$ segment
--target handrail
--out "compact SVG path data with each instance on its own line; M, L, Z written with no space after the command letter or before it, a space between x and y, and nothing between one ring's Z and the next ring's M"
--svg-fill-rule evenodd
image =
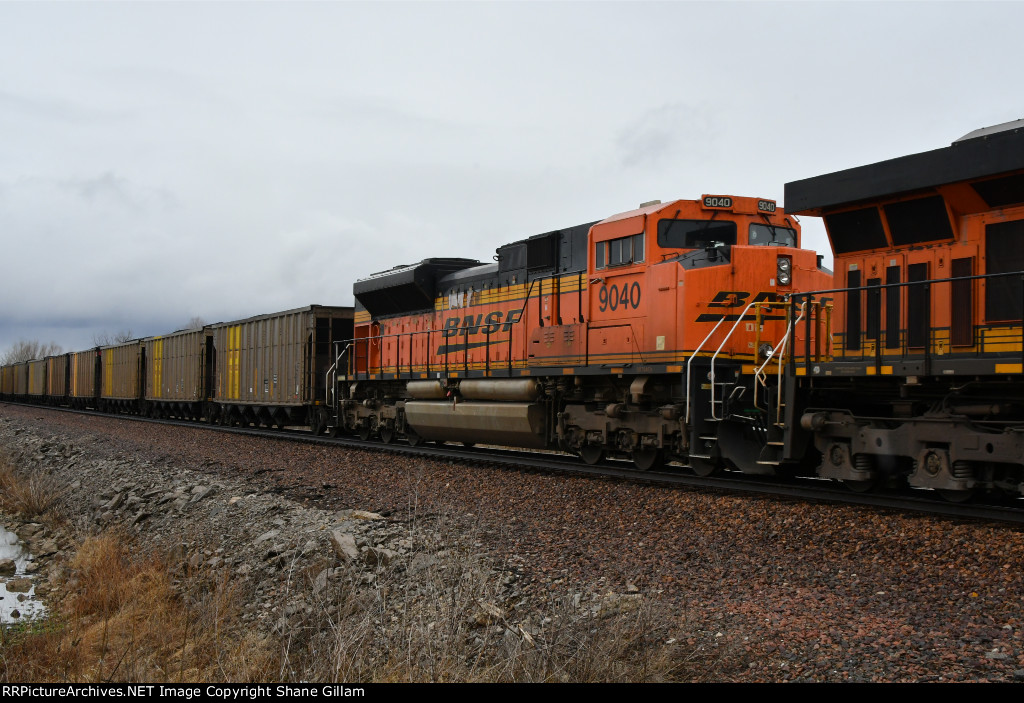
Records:
M333 403L331 401L331 396L334 391L334 381L332 378L332 374L335 370L337 366L337 359L334 364L331 365L325 374L325 405L333 407Z
M715 420L722 420L715 413L714 403L715 405L715 374L714 370L715 366L715 362L719 354L749 310L752 306L761 304L752 300L744 309L728 332L716 351L712 356L709 377L711 385L711 417Z
M325 375L325 384L328 386L325 389L325 404L334 407L332 400L336 385L336 371L340 364L342 358L345 356L353 343L348 343L339 355L336 353L335 361L327 371ZM335 349L343 342L335 342Z
M693 352L690 358L687 362L686 381L685 386L686 410L684 419L684 423L688 425L690 418L690 368L694 359L722 323L726 321L727 315L723 316L711 331Z
M974 281L1015 277L1022 280L1022 291L1024 291L1024 271L1006 271L1008 272L974 274L965 276L882 283L795 293L791 296L793 300L808 300L828 294L858 294L863 292L876 293L875 304L880 308L881 290L919 287L930 292L935 284L952 284L957 282ZM881 337L874 340L875 358L876 367L880 365L884 356L897 355L904 356L916 349L920 349L925 361L926 369L930 366L934 339L934 331L931 326L932 316L930 307L927 312L926 324L922 326L925 333L924 345L907 346L907 341L903 340L899 347L885 347L888 351L883 352ZM999 320L1012 326L1020 322L1021 352L1024 361L1024 322L1020 318L1013 320ZM871 330L858 329L857 334L858 342L865 339L865 334ZM901 308L906 309L906 301L901 301ZM805 362L810 364L810 356L808 352ZM1022 310L1024 310L1024 300L1021 300ZM866 336L867 341L873 339Z
M758 386L761 385L766 387L764 369L773 359L778 358L777 369L779 388L783 387L781 383L782 370L785 364L784 358L790 337L794 333L796 326L803 318L807 310L807 300L800 305L801 312L796 320L790 319L783 337L773 350L767 355L763 364L754 371L755 380L754 389L754 407L761 408L758 404ZM781 404L781 389L779 402Z

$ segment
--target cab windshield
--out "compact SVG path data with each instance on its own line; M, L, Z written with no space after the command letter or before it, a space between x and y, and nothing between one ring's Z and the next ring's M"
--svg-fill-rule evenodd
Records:
M718 246L730 246L737 243L737 227L735 222L731 221L672 219L665 219L658 222L658 245L663 248L672 249L694 249Z
M748 244L754 246L763 246L796 247L797 237L794 229L781 226L765 224L751 224L749 228Z

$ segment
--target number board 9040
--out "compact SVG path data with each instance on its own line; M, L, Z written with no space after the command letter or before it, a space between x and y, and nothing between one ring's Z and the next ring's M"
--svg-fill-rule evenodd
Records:
M772 213L776 212L777 206L776 202L771 200L757 200L757 208L759 212L763 212Z
M728 196L723 196L705 195L703 198L703 207L709 209L731 209L733 206L733 199Z

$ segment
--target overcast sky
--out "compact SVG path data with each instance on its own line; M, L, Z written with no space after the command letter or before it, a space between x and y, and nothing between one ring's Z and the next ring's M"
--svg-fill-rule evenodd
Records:
M703 192L782 198L785 182L947 145L972 129L1024 117L1019 81L1024 3L698 3L694 2L334 3L24 3L0 1L0 352L21 338L86 349L96 333L131 329L137 337L174 331L198 314L210 323L312 304L350 305L355 278L434 255L489 260L498 245L533 234L606 217L653 199L698 198ZM805 217L805 245L830 254L820 223Z

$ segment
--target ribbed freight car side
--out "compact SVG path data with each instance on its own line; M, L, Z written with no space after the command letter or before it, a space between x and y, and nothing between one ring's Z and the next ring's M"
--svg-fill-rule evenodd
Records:
M61 404L65 401L68 391L70 371L69 362L69 353L46 357L46 391L47 401L51 404Z
M185 330L162 336L144 339L145 370L146 374L144 397L148 414L154 417L175 417L187 419L199 419L205 415L204 403L208 399L212 373L213 342L211 329Z
M27 362L27 368L28 379L27 394L30 399L36 401L41 401L45 395L46 391L46 363L44 359L32 360Z
M0 368L0 398L4 399L8 399L13 396L14 388L14 369L13 365L6 365Z
M100 348L100 359L101 371L100 406L104 411L121 412L137 412L142 398L142 383L143 345L140 339L124 343Z
M95 348L79 352L69 353L70 379L69 389L70 403L75 408L96 407L100 383L99 350Z
M27 398L28 394L28 362L21 362L14 365L14 394L18 399L23 400Z
M286 425L309 424L316 430L318 420L327 421L323 411L327 390L326 374L334 364L334 343L352 338L354 310L350 307L312 306L211 326L215 359L215 412L210 418L228 424Z

